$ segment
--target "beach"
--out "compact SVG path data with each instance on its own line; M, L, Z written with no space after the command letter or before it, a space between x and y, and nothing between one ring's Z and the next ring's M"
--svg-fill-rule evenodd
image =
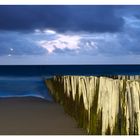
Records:
M76 121L64 112L63 107L56 103L52 101L48 101L43 99L32 97L20 97L22 98L16 97L10 98L0 98L0 135L81 135L86 134L85 130L82 129L77 127Z

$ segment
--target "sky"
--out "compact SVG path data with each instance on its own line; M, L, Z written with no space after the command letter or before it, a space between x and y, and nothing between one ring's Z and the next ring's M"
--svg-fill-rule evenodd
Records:
M123 5L118 6L116 5L112 6L102 5L74 5L51 5L25 5L27 6L19 5L15 5L8 6L0 5L0 65L8 65L14 64L18 65L27 64L140 64L140 6L127 6Z

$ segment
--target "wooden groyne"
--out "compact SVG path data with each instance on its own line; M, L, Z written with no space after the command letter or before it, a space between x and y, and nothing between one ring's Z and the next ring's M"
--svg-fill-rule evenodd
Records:
M56 101L60 103L64 108L67 113L76 119L78 126L86 129L88 134L103 135L107 134L122 135L135 135L140 134L140 83L139 76L131 76L107 77L85 76L55 76L52 78L46 80L46 84L50 92Z

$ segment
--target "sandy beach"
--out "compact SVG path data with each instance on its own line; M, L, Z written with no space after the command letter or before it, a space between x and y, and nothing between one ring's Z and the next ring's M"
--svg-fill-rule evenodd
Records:
M82 129L77 127L76 121L65 113L63 109L59 104L52 102L47 101L42 99L30 97L25 97L21 98L0 98L0 135L79 135L86 134L86 132Z

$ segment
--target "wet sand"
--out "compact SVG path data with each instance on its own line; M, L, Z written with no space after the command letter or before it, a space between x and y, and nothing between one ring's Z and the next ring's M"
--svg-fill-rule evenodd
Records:
M66 114L63 109L59 104L52 102L47 101L42 99L29 97L26 97L22 98L10 98L0 99L0 135L82 135L87 133L81 128L78 128L75 120Z

